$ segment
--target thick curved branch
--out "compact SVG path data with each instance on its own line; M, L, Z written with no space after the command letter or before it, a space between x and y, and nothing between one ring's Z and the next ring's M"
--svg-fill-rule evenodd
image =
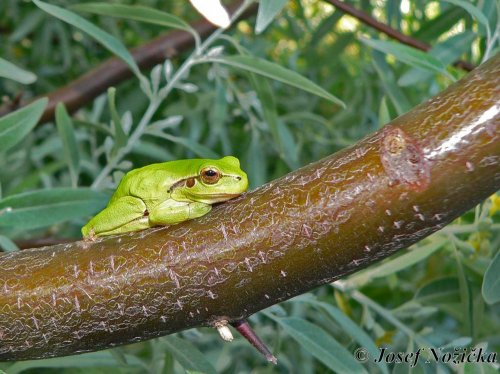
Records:
M237 199L216 207L206 216L177 225L108 238L96 243L78 242L0 255L0 360L15 360L67 355L79 352L91 351L151 338L200 325L212 325L221 320L238 321L262 309L358 270L418 241L439 229L500 188L500 54L450 88L347 149L291 173Z
M72 113L79 109L107 90L108 87L116 85L133 76L132 70L119 58L112 57L79 78L65 86L42 96L50 99L39 123L54 120L55 106L60 102L64 103L68 111ZM168 58L172 58L194 46L193 36L188 32L177 30L160 36L146 44L136 47L130 51L140 69L148 69ZM217 27L203 19L191 25L202 38L208 37ZM25 102L17 100L4 104L0 108L0 117L39 98L35 98ZM252 6L241 16L245 19L256 12L257 6ZM236 1L227 8L231 14L239 7L242 1Z
M423 51L429 51L432 47L426 43L406 35L392 28L388 25L378 21L367 14L340 0L324 0L344 12L354 17L363 23L373 28L402 43ZM468 72L472 71L476 67L467 61L459 60L454 63L454 65Z

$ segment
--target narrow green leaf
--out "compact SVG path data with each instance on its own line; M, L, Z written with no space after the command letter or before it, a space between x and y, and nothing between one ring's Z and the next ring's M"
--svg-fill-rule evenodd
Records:
M116 94L116 90L114 87L110 87L107 92L108 96L108 102L109 110L111 115L113 126L114 142L112 152L114 154L127 143L128 138L123 129L122 123L119 115L116 108L115 98Z
M484 300L489 304L493 304L500 301L500 251L498 251L490 264L487 269L484 276L482 287L482 292Z
M415 294L414 299L420 303L425 303L433 305L447 302L448 303L456 303L460 301L459 296L459 283L457 277L447 277L434 280L422 286Z
M45 3L39 0L33 0L34 3L40 8L51 15L64 21L85 32L106 48L119 57L127 64L134 73L143 83L147 83L147 79L142 75L132 56L122 43L118 39L76 14L66 9L53 5Z
M86 188L52 188L54 189L39 190L8 196L0 201L0 227L15 227L19 229L30 229L48 226L57 223L66 221L71 219L85 217L94 214L105 206L109 198L107 194Z
M121 366L108 351L103 351L99 352L85 353L77 356L79 357L76 361L74 356L62 357L39 360L23 361L18 362L8 367L8 374L17 374L29 369L54 368L60 369L65 368L81 368L104 367L119 367ZM142 368L142 370L147 371L147 366L138 358L132 355L127 355L127 368Z
M318 44L322 41L325 36L331 35L332 30L336 29L336 25L342 17L344 15L340 12L333 12L332 14L322 20L317 27L313 30L312 37L309 42L307 48L317 48ZM337 39L345 35L339 34L341 35L335 35ZM337 49L337 45L335 43L335 52L338 53ZM350 39L353 36L349 35Z
M454 244L453 247L453 252L457 266L457 277L459 282L459 286L461 306L462 310L461 311L464 323L464 330L471 336L475 335L474 331L475 327L473 322L474 318L474 305L470 281L467 279L463 265L462 261L462 257L457 248Z
M263 32L276 16L279 12L283 9L287 2L287 0L260 0L259 5L256 23L256 34L259 34Z
M56 107L56 123L59 135L62 141L65 159L68 164L71 176L72 186L76 187L78 183L78 177L80 169L80 157L77 144L72 121L65 108L63 103L59 102Z
M197 155L202 158L220 158L220 155L209 148L193 140L186 138L178 137L158 131L154 130L147 131L147 134L153 135L162 138L166 139L178 144L182 145L190 150Z
M465 374L498 374L498 367L493 366L493 363L489 364L490 363L473 362L468 362L464 363L462 372Z
M250 81L258 97L261 104L263 117L268 126L277 148L279 154L281 158L285 158L284 154L283 143L278 128L278 117L275 99L270 83L268 80L258 75L250 73Z
M279 156L284 160L294 161L293 158L286 154L286 150L281 136L284 131L280 131L280 127L275 97L270 83L268 80L257 74L249 72L249 76L250 82L258 97L262 108L262 115L264 120L267 124L276 145ZM244 56L250 56L250 52L235 41L233 43L240 54ZM285 125L281 124L281 128ZM294 169L297 167L292 167L290 168Z
M251 139L248 148L245 152L245 160L246 170L249 178L250 188L252 189L262 185L268 181L268 160L266 147L261 137L260 132L256 129L252 129L251 134Z
M469 1L459 0L443 0L449 3L453 4L462 8L470 14L477 22L481 24L485 27L487 31L487 35L490 35L491 33L488 20L486 16L473 4Z
M441 61L427 53L395 42L371 39L364 38L360 38L360 41L369 46L384 53L393 55L395 58L412 66L424 69L430 71L445 74L446 76L450 76Z
M12 113L0 118L0 151L6 151L17 144L35 127L43 113L48 102L48 98L42 98Z
M238 55L233 56L210 58L210 61L227 65L255 73L284 83L301 89L331 101L345 108L345 104L339 99L308 79L293 71L285 68L275 63L251 56Z
M190 32L194 32L190 25L178 17L166 12L160 11L156 9L144 6L103 3L85 3L72 6L70 7L76 11L87 12L107 16L123 18L153 24L184 30Z
M283 146L284 157L282 157L283 161L287 164L290 169L293 170L298 169L300 166L298 158L298 149L297 144L294 137L292 133L286 124L282 121L278 119L278 134Z
M140 140L133 145L132 153L136 154L141 156L148 157L154 160L163 162L169 160L173 160L177 158L163 146L150 142L144 140Z
M378 357L380 353L379 349L373 340L367 333L336 307L324 302L313 301L312 304L317 305L324 309L342 328L346 332L362 347L365 348L371 357ZM382 361L377 363L382 373L388 373L387 365Z
M211 158L215 159L220 158L220 155L216 152L209 148L193 140L186 138L171 136L169 136L170 140L174 142L182 145L187 148L200 157L205 158Z
M1 235L0 236L0 251L9 252L19 251L19 247L9 238L5 236ZM1 211L0 213L1 215Z
M21 68L2 58L0 58L0 77L1 77L13 80L23 84L31 84L37 80L37 76L34 74Z
M303 319L294 317L277 318L276 320L292 338L298 342L302 347L333 371L339 373L366 373L366 370L353 358L352 353L348 351L331 336L319 327Z
M436 39L449 30L466 15L466 12L461 8L449 6L448 9L442 9L440 13L435 17L422 23L420 29L415 32L412 36L416 39L431 43L435 41Z
M398 115L402 115L411 109L410 103L405 93L396 83L392 68L385 60L384 55L380 52L374 52L372 63L376 71L380 78L380 82L386 94L390 99L395 108Z
M381 127L388 123L391 120L389 110L387 104L386 96L384 96L381 101L380 103L378 121L379 119L379 127Z
M349 281L359 285L365 284L370 281L376 278L386 277L387 276L396 273L409 267L423 260L442 247L447 241L445 238L437 238L432 242L423 246L414 248L405 254L374 267L357 273L351 277Z
M9 195L17 194L26 191L36 189L40 184L41 180L48 175L53 175L62 169L66 167L66 163L62 160L52 162L48 162L42 166L38 168L34 168L30 173L24 175L22 181L15 185L15 187L9 189Z
M34 10L28 13L23 19L20 23L16 24L15 30L10 34L8 38L9 42L14 43L19 42L30 33L38 26L45 16L45 14L38 9L34 9Z
M471 49L472 42L477 37L476 34L470 31L465 31L462 33L454 35L444 41L437 44L429 51L429 54L440 60L444 65L448 65L454 62L462 56L466 52ZM398 83L401 86L409 86L432 79L432 73L428 71L417 68L412 68L406 72L399 78Z
M425 259L438 250L448 241L443 238L439 238L433 242L426 245L420 247L416 247L407 253L381 265L377 267L375 274L371 275L377 278L381 277L385 277L391 274L398 272L407 268Z
M216 370L210 362L206 359L204 354L199 351L195 346L188 341L171 335L163 338L160 341L165 347L171 353L184 369L192 371L198 371L209 374L216 374Z

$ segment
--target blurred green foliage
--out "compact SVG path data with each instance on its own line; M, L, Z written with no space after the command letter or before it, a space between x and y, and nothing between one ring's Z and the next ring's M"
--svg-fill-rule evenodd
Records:
M19 112L0 118L0 246L6 251L16 250L15 240L44 236L78 238L81 225L104 204L124 172L147 164L181 158L210 157L231 154L240 158L254 188L308 163L342 149L445 88L466 73L451 64L459 58L477 64L499 51L499 3L493 0L463 1L389 0L385 1L346 1L399 31L432 45L430 53L419 52L387 40L385 36L322 1L277 2L260 9L260 35L255 34L255 17L241 21L228 31L220 31L198 51L190 51L143 74L141 82L135 78L110 89L71 118L60 104L55 122L33 127L41 114L42 100ZM272 368L240 337L230 344L223 343L214 331L202 328L116 349L73 357L0 365L7 373L59 373L282 372L312 373L336 371L409 372L409 365L357 364L352 353L361 346L373 355L383 345L393 352L414 351L420 347L434 347L453 352L454 347L481 347L493 353L500 350L499 276L500 270L500 198L497 194L449 226L415 246L414 250L387 260L336 283L275 306L249 318L262 339L270 344L280 363ZM5 0L0 3L0 92L3 97L36 97L56 89L77 78L107 58L128 48L144 43L165 31L165 27L119 17L78 12L108 38L107 48L83 31L89 26L74 27L27 1ZM119 4L137 4L166 12L188 22L200 18L188 2L140 1L127 0ZM415 372L496 372L492 365L437 364L420 362ZM75 1L61 0L49 3L76 12ZM346 109L321 95L322 90L344 101ZM293 72L313 83L309 92L297 88L302 81ZM277 64L271 67L262 62L240 66L253 57ZM265 24L276 15L274 21L265 29Z

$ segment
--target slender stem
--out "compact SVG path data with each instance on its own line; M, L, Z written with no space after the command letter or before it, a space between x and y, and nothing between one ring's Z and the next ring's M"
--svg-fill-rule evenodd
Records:
M157 109L160 103L158 100L152 100L150 103L139 124L128 140L126 145L123 148L119 149L115 156L112 158L102 170L91 186L91 188L98 188L102 183L105 179L122 159L124 157L129 153L137 141L142 135L144 131Z
M101 171L92 184L91 188L99 188L107 177L118 164L133 148L136 143L143 134L145 130L150 123L153 116L160 105L175 87L192 65L196 63L207 49L225 30L220 28L216 30L202 43L195 50L184 62L179 68L164 88L156 95L152 97L149 105L140 122L128 140L126 145L120 149ZM236 11L231 18L231 24L246 10L253 0L246 0ZM200 40L196 40L197 46Z
M267 361L272 363L276 365L278 360L276 358L265 344L252 329L249 324L246 320L237 320L239 321L232 322L231 325L248 341L265 357Z

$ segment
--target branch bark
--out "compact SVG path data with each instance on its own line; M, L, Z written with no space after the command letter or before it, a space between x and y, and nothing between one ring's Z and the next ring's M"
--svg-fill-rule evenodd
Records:
M107 238L95 243L78 242L0 255L0 360L17 360L66 355L97 350L159 336L199 325L212 325L221 320L238 321L262 309L358 270L418 241L441 228L500 188L500 55L497 55L450 88L347 149L291 173L235 200L216 207L205 217L172 226Z

